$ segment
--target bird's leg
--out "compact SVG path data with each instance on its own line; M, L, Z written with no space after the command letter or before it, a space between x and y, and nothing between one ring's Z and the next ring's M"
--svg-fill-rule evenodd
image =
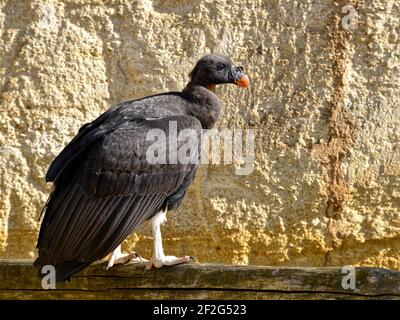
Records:
M166 222L166 211L160 211L156 216L152 218L151 225L152 225L153 243L153 254L151 259L146 265L146 269L149 270L153 267L160 268L165 265L169 266L188 262L195 258L188 256L181 257L169 256L165 256L163 249L160 225Z
M108 269L117 264L124 264L128 262L133 263L147 262L149 261L145 259L135 252L131 253L122 253L121 249L121 245L119 245L110 255L109 261L106 269Z

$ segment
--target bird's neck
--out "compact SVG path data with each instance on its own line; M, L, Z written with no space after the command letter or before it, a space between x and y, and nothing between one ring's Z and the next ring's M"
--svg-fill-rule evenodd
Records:
M219 97L215 93L215 85L205 87L205 86L196 84L189 82L186 86L182 92L184 97L191 103L188 104L187 111L199 120L203 128L210 128L214 126L218 119L220 114L221 108L221 103Z

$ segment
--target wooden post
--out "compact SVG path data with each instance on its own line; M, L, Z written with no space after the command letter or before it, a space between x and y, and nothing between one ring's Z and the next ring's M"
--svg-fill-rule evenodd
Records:
M400 271L377 268L361 267L355 267L355 289L343 287L343 282L352 285L340 267L287 267L241 266L206 264L188 264L151 270L146 272L143 264L118 266L106 271L104 263L97 263L72 278L70 283L57 283L56 290L44 290L41 285L41 281L32 265L32 261L0 260L0 299L400 299Z

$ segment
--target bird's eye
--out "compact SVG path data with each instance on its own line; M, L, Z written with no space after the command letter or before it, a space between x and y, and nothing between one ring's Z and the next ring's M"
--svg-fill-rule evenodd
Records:
M225 69L225 64L223 63L218 63L217 68L218 71L221 71Z

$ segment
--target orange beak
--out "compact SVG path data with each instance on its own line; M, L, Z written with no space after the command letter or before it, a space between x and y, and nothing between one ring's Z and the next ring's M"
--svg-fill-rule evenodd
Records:
M250 81L247 75L243 75L239 80L234 83L239 86L244 88L248 88L250 85Z

